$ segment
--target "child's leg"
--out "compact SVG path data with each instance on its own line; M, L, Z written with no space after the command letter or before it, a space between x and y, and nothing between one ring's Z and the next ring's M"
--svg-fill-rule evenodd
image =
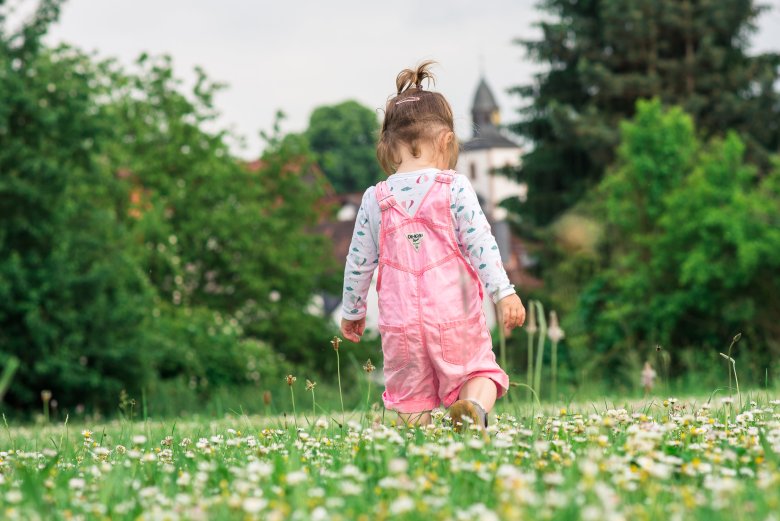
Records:
M427 425L431 423L431 416L430 411L425 411L417 413L397 413L406 426L422 426Z
M467 381L461 388L459 394L459 399L464 400L474 400L480 404L486 413L492 409L495 403L497 396L497 389L494 381L486 377L479 376Z

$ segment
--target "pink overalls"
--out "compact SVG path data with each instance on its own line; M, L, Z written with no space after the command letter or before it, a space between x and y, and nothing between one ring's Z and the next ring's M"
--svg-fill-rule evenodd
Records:
M508 376L497 364L482 308L482 286L474 269L460 251L455 236L450 207L450 184L454 177L451 171L439 173L414 216L410 217L390 192L386 182L377 183L375 194L382 212L379 247L379 271L377 285L379 301L379 326L384 356L384 373L386 384L383 400L386 407L402 413L414 413L433 409L443 403L447 408L456 400L463 384L477 376L488 377L496 383L499 397L508 389Z

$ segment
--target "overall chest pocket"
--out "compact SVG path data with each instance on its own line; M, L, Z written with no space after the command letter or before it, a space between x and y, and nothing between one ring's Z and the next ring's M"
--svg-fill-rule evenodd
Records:
M439 324L440 342L442 353L442 359L446 362L456 365L464 365L474 358L487 337L487 331L481 320L482 315L477 315L471 318Z
M380 325L379 329L381 337L382 348L384 361L383 366L385 371L396 371L405 367L409 364L410 358L407 336L403 326Z

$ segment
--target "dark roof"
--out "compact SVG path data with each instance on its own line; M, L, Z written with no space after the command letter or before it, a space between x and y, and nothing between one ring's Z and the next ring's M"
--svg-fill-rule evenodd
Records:
M476 136L461 145L461 151L467 151L495 148L518 148L519 145L502 135L495 127L476 129Z
M475 94L472 106L472 111L482 111L491 112L499 108L495 100L494 96L485 79L481 78L479 85Z

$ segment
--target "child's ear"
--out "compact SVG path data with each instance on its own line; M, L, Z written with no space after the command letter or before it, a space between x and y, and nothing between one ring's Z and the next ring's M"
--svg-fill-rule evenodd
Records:
M450 131L446 131L444 135L443 147L442 148L444 154L447 159L449 169L454 169L456 165L457 161L457 143L456 138L454 132Z
M448 130L444 130L440 136L441 143L440 141L440 148L446 151L451 148L451 144L454 138L454 133Z

